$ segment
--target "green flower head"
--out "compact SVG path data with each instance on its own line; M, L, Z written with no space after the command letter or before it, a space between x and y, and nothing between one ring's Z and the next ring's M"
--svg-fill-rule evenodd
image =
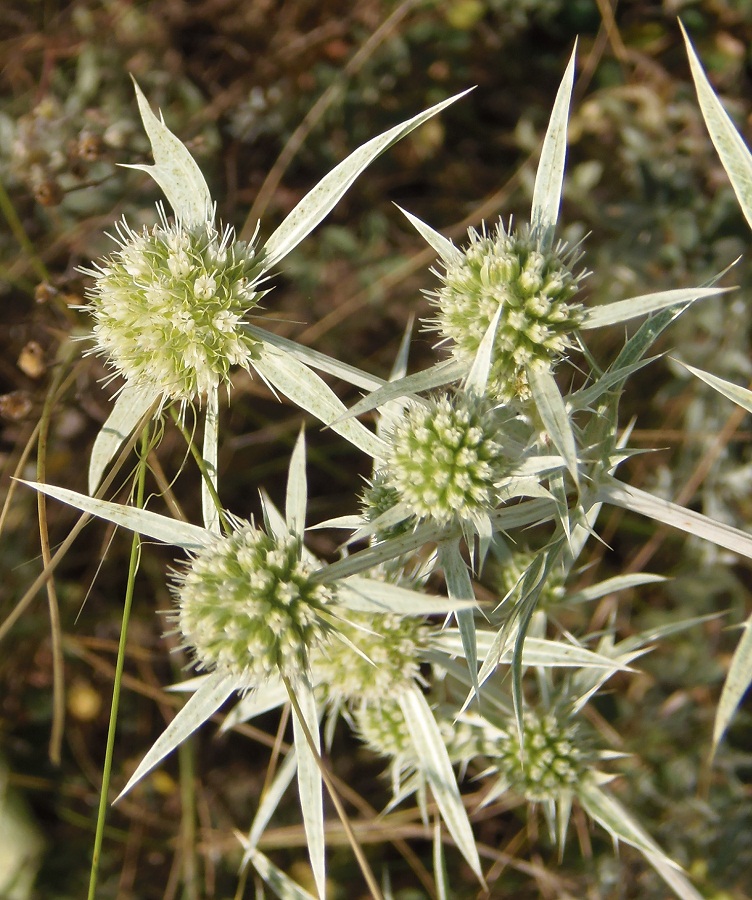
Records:
M446 272L442 276L443 286L430 295L438 313L427 325L440 333L443 341L451 342L452 353L459 362L470 365L497 311L501 309L494 346L487 392L501 402L530 398L526 368L533 364L552 367L571 345L571 336L582 320L582 307L572 302L584 273L576 275L572 271L580 256L561 241L550 250L541 251L536 232L529 228L507 231L500 221L492 235L469 229L470 242L454 261L445 262Z
M485 400L459 392L455 395L444 395L424 403L411 402L406 408L404 415L394 427L389 451L383 471L384 486L394 490L401 503L418 519L431 519L443 525L455 520L470 524L487 515L496 505L496 485L509 465L499 441L499 415Z
M335 589L310 581L314 569L301 559L301 542L296 536L273 537L250 523L235 519L235 530L228 536L220 536L193 555L186 569L176 574L174 590L179 608L176 618L179 630L200 668L234 676L241 685L253 686L275 673L291 677L307 669L309 652L329 639L330 626L321 614L335 599Z
M539 715L532 711L526 711L523 716L522 748L515 724L500 732L496 740L490 744L486 742L485 752L493 757L492 763L499 776L510 788L532 802L556 800L566 793L573 792L581 782L589 776L593 759L576 723L561 722L554 712Z
M250 244L235 241L231 227L219 234L211 220L189 229L178 223L169 225L163 213L161 223L136 233L122 220L117 227L118 250L86 272L97 279L87 296L87 308L94 318L95 352L107 357L111 366L129 382L151 389L165 400L188 402L229 383L230 368L237 365L248 370L257 341L244 333L243 323L248 312L259 303L258 281L263 271L259 257Z

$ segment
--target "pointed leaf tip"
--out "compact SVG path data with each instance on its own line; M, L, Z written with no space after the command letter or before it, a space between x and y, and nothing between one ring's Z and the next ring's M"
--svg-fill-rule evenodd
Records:
M139 110L145 130L150 141L154 160L154 165L138 164L124 166L147 172L160 186L179 220L189 229L212 219L212 203L209 188L198 165L182 142L167 128L162 118L155 115L137 82L132 78Z

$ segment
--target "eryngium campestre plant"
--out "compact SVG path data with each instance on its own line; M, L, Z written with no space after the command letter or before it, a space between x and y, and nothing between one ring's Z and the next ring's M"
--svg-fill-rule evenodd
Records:
M573 270L581 255L561 241L549 249L541 250L537 232L528 227L508 231L500 220L492 235L469 228L470 241L456 262L445 262L442 287L429 294L437 310L436 316L427 322L428 327L439 332L443 342L451 342L452 355L461 363L471 365L497 310L501 310L494 343L493 356L487 392L501 402L529 399L530 393L525 369L536 362L550 369L571 345L571 336L582 320L582 306L572 302L584 273L574 274Z
M244 332L243 323L249 311L256 306L261 295L256 282L264 270L251 244L235 241L232 227L219 233L210 221L189 229L178 223L168 224L162 212L161 223L139 233L132 230L123 219L117 226L118 250L86 272L97 279L88 293L88 310L97 322L93 329L97 352L130 383L141 385L161 395L163 400L193 401L224 383L229 389L231 366L249 369L257 341Z
M231 535L221 536L194 554L184 571L176 573L174 589L179 607L176 617L179 629L199 668L235 677L240 685L254 686L275 673L293 677L307 670L309 651L326 641L331 628L321 614L335 598L334 588L310 581L313 568L301 559L301 542L296 536L273 537L250 523L236 520Z

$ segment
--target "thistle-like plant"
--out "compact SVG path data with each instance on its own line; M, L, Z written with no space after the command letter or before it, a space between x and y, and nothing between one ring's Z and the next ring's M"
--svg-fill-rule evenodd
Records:
M353 629L364 628L363 614L370 616L370 629L387 620L402 644L400 628L394 628L395 616L422 616L454 610L471 604L435 596L384 581L356 576L340 577L336 569L319 563L303 546L307 500L304 439L302 431L291 459L284 518L267 501L264 505L264 528L222 512L228 533L223 534L141 509L108 502L57 487L28 482L39 491L113 523L184 550L189 560L175 568L173 587L177 609L170 617L182 643L199 671L205 673L191 697L143 759L119 796L123 795L215 713L233 693L248 694L258 710L289 700L293 703L300 798L313 869L319 891L324 896L324 834L317 703L313 684L328 677L327 654L339 640L349 648ZM480 878L480 866L469 826L455 784L452 823L461 822L463 850ZM419 717L431 717L419 690L410 690ZM369 666L377 664L361 652ZM262 693L261 704L253 693Z
M148 172L161 187L176 216L171 224L162 211L159 224L136 233L123 221L117 227L118 251L86 271L95 278L87 309L93 314L95 349L125 381L114 406L95 443L90 462L89 489L95 491L106 468L125 439L144 416L170 402L205 406L203 457L207 472L203 493L205 522L216 529L216 469L219 386L229 387L231 367L252 368L274 388L328 424L343 413L343 405L310 367L322 368L363 387L377 387L379 380L256 327L249 321L266 289L261 287L270 271L325 217L357 177L380 153L458 98L446 100L364 144L330 172L298 204L262 246L235 240L234 230L216 223L216 212L205 179L186 147L153 112L136 84L137 102L154 156L155 164L130 166ZM359 423L346 421L332 426L366 451L374 451L374 437Z

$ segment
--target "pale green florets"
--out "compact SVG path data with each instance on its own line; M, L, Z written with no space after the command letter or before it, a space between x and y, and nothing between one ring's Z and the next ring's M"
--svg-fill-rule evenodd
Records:
M242 330L245 315L259 302L258 280L263 268L251 245L234 241L232 228L220 234L210 222L191 230L164 221L137 234L123 221L117 226L119 250L87 272L96 278L95 286L88 292L88 309L97 321L93 329L97 352L108 357L110 364L130 383L151 388L165 400L192 401L223 383L228 385L230 368L236 365L248 369L258 343Z
M431 519L443 525L454 519L464 522L473 522L496 507L496 486L509 462L503 457L503 448L496 438L499 432L498 415L483 402L468 395L459 394L431 400L424 404L412 403L407 406L403 418L394 426L390 448L383 471L385 486L394 489L401 502L419 519Z
M572 268L578 257L562 243L541 253L534 231L527 229L507 232L501 221L491 236L469 229L470 244L462 251L461 261L447 264L442 287L432 295L438 314L429 324L451 343L452 353L457 360L470 366L497 310L501 308L487 390L489 394L502 402L528 399L530 395L526 370L531 365L544 365L549 370L571 345L571 336L582 320L582 306L571 303L583 275L573 275Z
M177 574L175 589L179 610L176 619L186 645L193 653L200 668L234 676L242 686L254 686L275 672L288 677L308 669L308 654L328 639L330 627L320 614L334 601L334 589L311 581L312 568L300 559L300 539L291 535L283 539L270 536L250 523L238 522L236 530L227 537L220 537L195 555L184 572Z
M558 799L562 794L572 792L588 775L591 755L583 743L577 724L563 724L553 712L540 716L529 710L523 717L523 745L521 750L516 726L512 725L498 736L492 746L486 745L485 752L491 757L491 762L498 775L510 788L532 802Z
M408 763L414 761L415 753L409 730L399 703L396 699L387 699L383 702L370 704L364 703L357 709L354 715L355 728L361 740L372 750L379 755L395 760L402 760Z
M314 680L323 687L329 699L350 702L374 702L394 697L419 680L421 659L428 640L429 629L419 618L386 614L348 613L348 621L338 621L337 634L347 640L333 640L317 652L311 661Z

